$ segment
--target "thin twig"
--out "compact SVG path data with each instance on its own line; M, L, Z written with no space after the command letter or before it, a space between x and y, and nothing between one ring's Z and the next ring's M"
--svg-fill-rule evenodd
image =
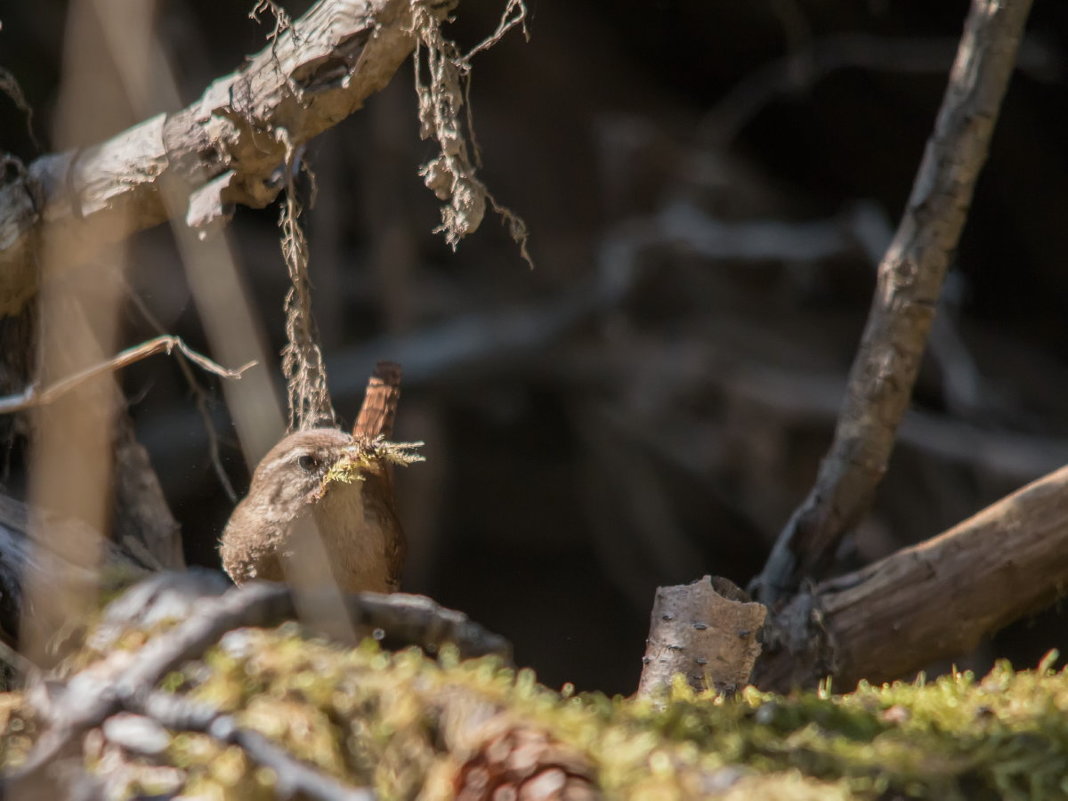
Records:
M942 73L951 66L957 41L949 38L891 38L854 33L846 33L818 39L762 66L735 84L704 117L699 128L699 135L707 144L722 147L730 144L761 110L782 97L809 91L827 75L849 68L905 74ZM1026 71L1040 80L1049 80L1061 72L1056 53L1035 40L1024 40L1018 53L1017 68Z
M500 20L496 30L459 59L459 63L468 66L470 61L475 55L488 49L498 43L509 30L517 25L521 25L525 40L529 42L530 34L526 25L527 9L523 0L509 0Z
M210 400L208 394L199 383L184 354L180 350L176 355L176 361L195 399L196 406L208 438L208 454L214 471L222 487L230 502L236 504L238 496L222 464L218 433L215 428L209 406ZM127 284L126 289L127 295L144 319L161 335L165 335L162 324L136 291Z
M947 90L899 228L879 267L877 287L865 330L854 363L831 449L822 464L813 489L785 527L753 589L761 601L771 604L794 592L805 578L815 578L832 559L841 539L867 512L889 460L899 423L908 406L950 258L956 248L1011 73L1032 0L973 0Z
M0 414L8 414L50 404L76 387L97 376L116 371L156 354L163 352L169 354L176 350L204 370L224 378L239 379L243 373L256 364L253 360L233 370L225 368L187 346L181 338L171 335L162 335L122 351L112 358L55 382L42 390L35 384L16 394L0 397Z
M40 140L36 136L33 124L34 111L32 107L27 101L15 76L5 68L0 67L0 92L7 95L18 109L24 114L27 133L33 145L39 152L42 148Z

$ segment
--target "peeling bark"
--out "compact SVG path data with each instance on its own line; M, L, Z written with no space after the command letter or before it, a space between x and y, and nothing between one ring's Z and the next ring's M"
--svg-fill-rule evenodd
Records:
M16 314L37 289L37 248L42 238L55 238L66 246L63 252L87 253L169 218L164 188L188 199L187 223L200 230L228 219L236 203L259 208L273 201L284 184L279 171L288 147L295 149L356 111L370 95L384 87L415 46L411 0L321 0L239 70L213 82L196 102L176 112L158 115L87 149L42 156L26 168L8 156L0 183L0 315ZM454 3L427 4L427 8L440 20Z

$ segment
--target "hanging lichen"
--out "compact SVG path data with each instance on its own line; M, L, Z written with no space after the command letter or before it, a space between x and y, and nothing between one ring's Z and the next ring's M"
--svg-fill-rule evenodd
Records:
M519 247L521 256L533 266L527 247L528 231L525 223L520 217L497 201L476 174L479 157L472 119L469 98L471 63L473 56L497 43L511 27L520 26L526 35L526 8L522 0L509 0L497 31L466 54L461 54L456 44L442 34L439 20L418 0L411 3L414 32L417 38L414 56L414 69L421 139L437 141L439 154L422 166L419 172L427 186L443 204L441 208L442 224L434 231L443 233L447 242L455 249L460 240L477 230L484 216L487 202L508 225L510 234Z

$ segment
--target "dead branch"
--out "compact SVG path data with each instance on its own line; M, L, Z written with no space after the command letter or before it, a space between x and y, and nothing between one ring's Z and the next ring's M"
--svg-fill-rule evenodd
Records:
M933 539L903 550L850 574L827 581L793 598L769 625L768 647L757 666L753 683L771 690L814 685L827 674L835 678L838 689L847 690L862 678L875 682L905 677L937 659L958 657L973 650L980 640L1008 624L1055 602L1068 588L1068 466L1035 481Z
M188 359L204 370L224 378L237 379L256 362L250 362L232 370L223 367L189 347L178 337L171 335L162 335L122 351L115 356L53 383L43 389L32 384L20 393L0 398L0 414L8 414L49 404L89 380L103 374L116 371L150 356L163 352L169 354L176 349Z
M771 604L795 591L803 577L814 577L832 559L839 541L869 508L874 492L887 467L898 425L908 405L946 271L960 234L1012 69L1021 34L1031 5L1030 0L1003 2L973 0L947 90L901 223L879 269L877 286L867 324L850 374L849 385L831 448L822 464L813 490L787 523L753 588L762 601Z
M160 481L145 447L136 438L132 422L127 412L116 415L114 431L114 498L110 538L124 549L132 552L145 548L162 569L181 570L185 565L180 526L168 506Z
M163 183L185 187L189 200L187 224L200 229L227 218L237 203L258 208L271 203L285 183L278 167L285 161L286 143L296 148L357 110L369 95L382 88L413 49L412 8L424 6L422 0L321 0L239 70L213 82L196 102L174 113L157 115L99 144L80 151L45 155L22 170L7 170L8 179L0 191L0 314L15 314L37 289L35 243L47 237L71 244L64 252L77 252L80 242L93 249L168 219L162 188ZM427 13L441 20L453 3L427 3Z
M176 362L195 401L198 413L202 421L204 432L207 438L207 450L213 470L230 503L236 505L238 498L231 481L222 464L217 430L211 416L209 395L199 384L187 358L179 351ZM144 302L140 295L127 285L126 295L130 301L147 323L160 335L164 335L164 327Z
M942 73L951 66L958 41L948 38L892 38L847 32L815 40L761 67L737 83L709 112L701 122L700 133L709 144L721 147L730 143L759 111L778 99L808 91L827 75L846 68L856 68L880 72L907 73ZM1056 54L1042 42L1026 38L1021 42L1015 68L1029 73L1038 80L1048 79L1059 72Z

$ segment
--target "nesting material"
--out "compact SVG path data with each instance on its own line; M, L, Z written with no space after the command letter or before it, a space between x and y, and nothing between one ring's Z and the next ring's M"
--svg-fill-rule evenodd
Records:
M364 480L368 472L380 473L388 465L408 466L414 463L425 461L425 457L418 453L417 449L424 446L424 442L391 442L381 435L370 439L358 439L346 450L344 454L325 474L317 494L321 498L332 482L350 483Z

